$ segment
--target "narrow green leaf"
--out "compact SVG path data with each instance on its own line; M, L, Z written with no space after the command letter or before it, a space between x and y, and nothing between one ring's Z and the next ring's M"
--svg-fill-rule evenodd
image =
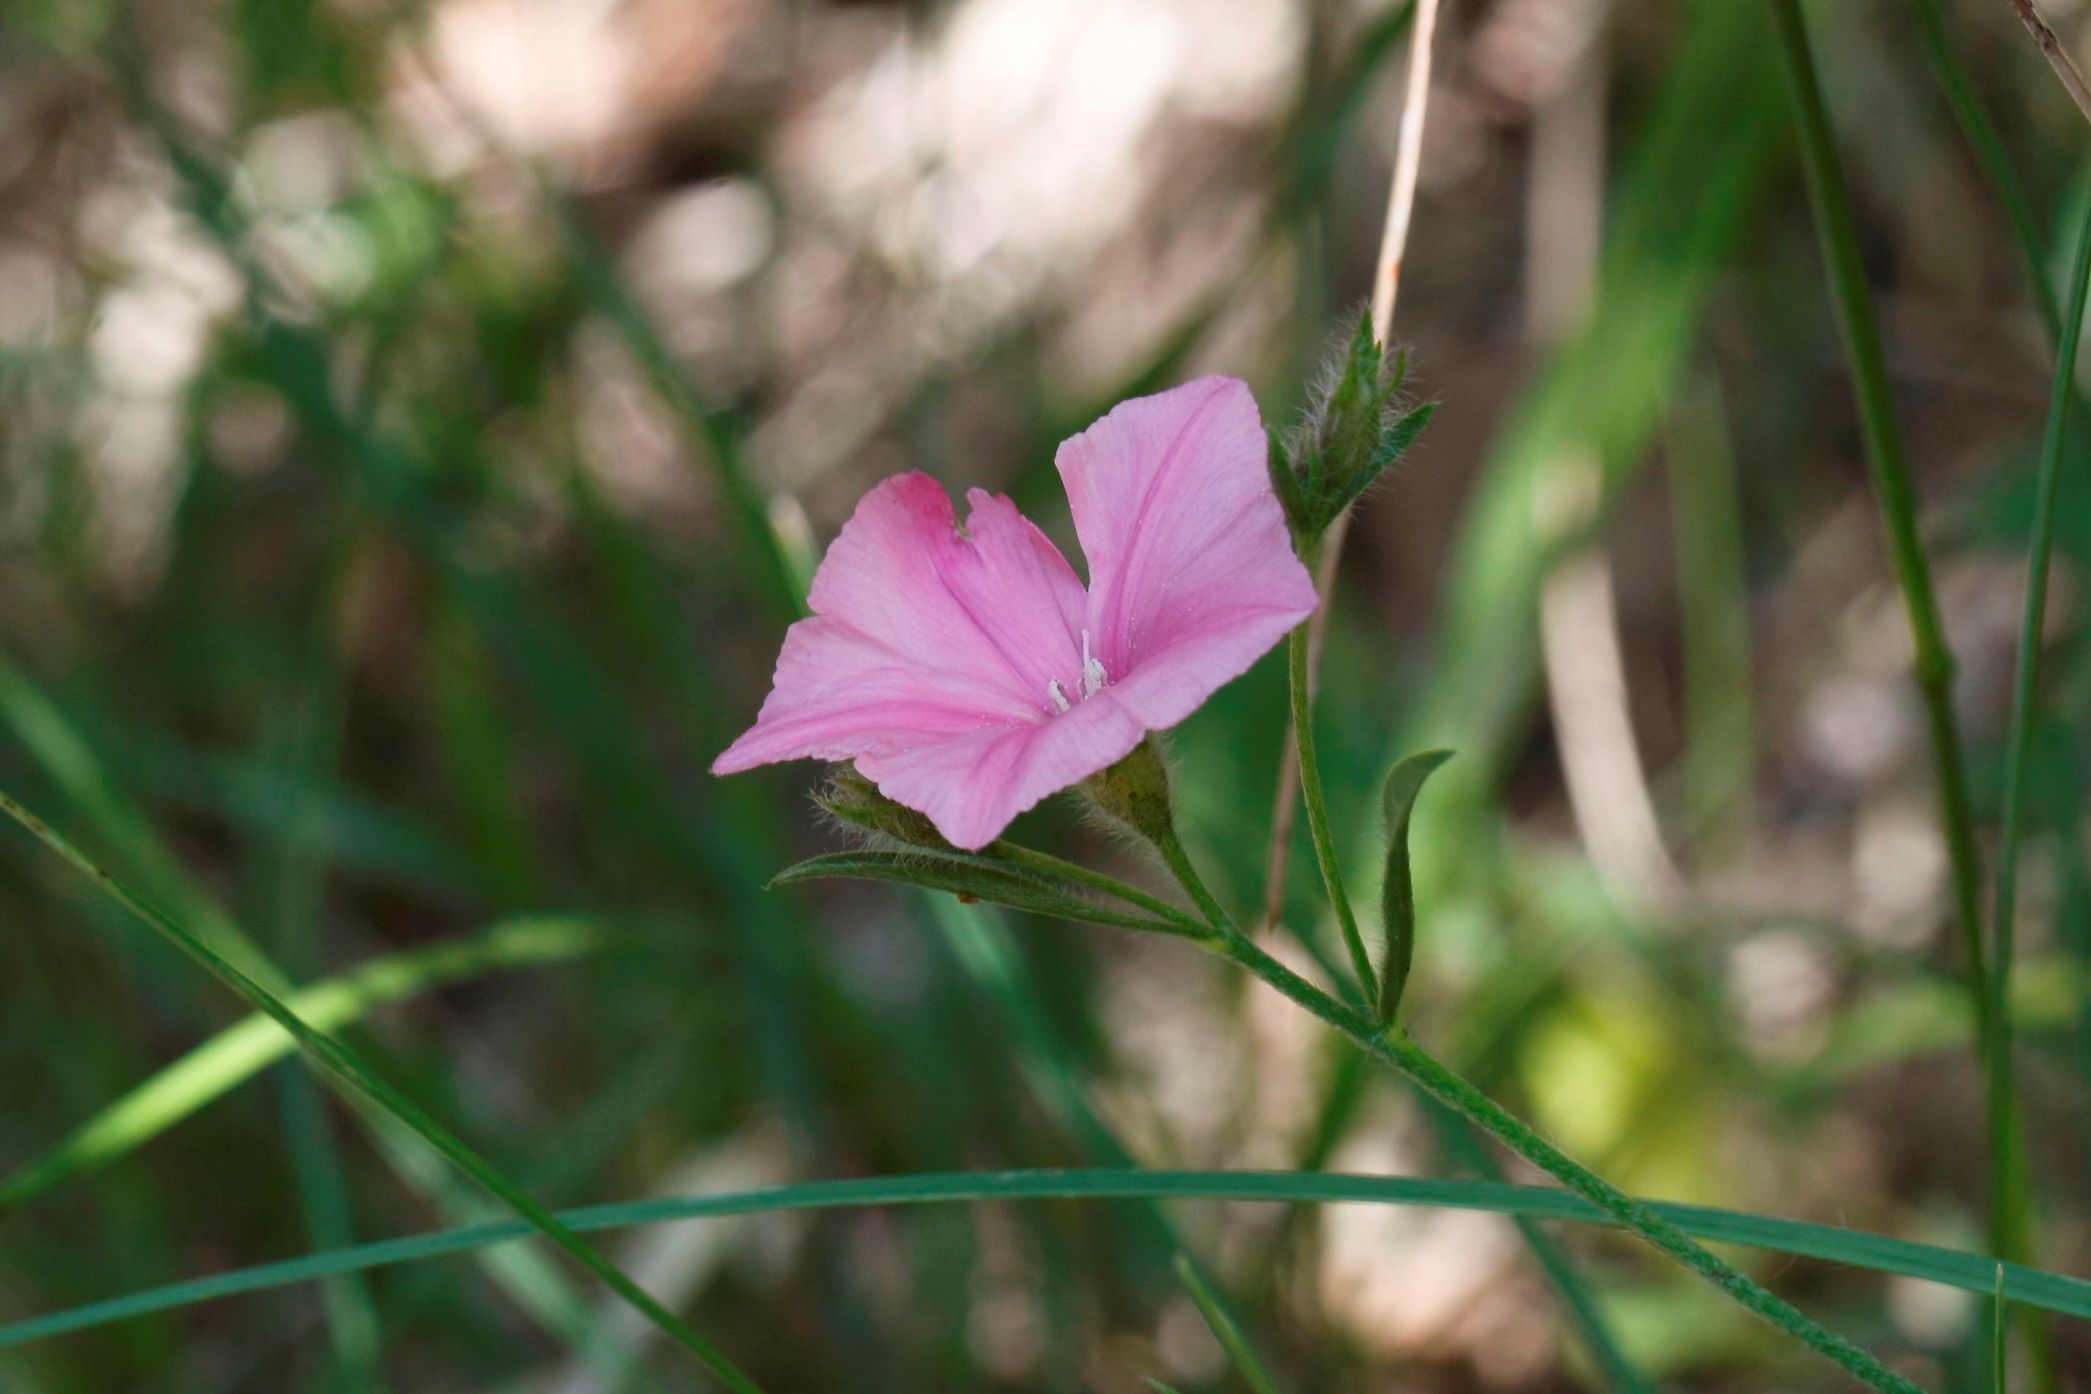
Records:
M824 1181L597 1206L560 1212L558 1220L578 1234L720 1217L917 1204L975 1203L986 1200L1197 1200L1298 1204L1358 1203L1456 1209L1616 1227L1618 1220L1563 1189L1498 1182L1326 1173L1109 1169L947 1173ZM1978 1294L1995 1294L1999 1278L2009 1301L2091 1320L2091 1280L2038 1270L1952 1249L1838 1227L1700 1206L1650 1201L1649 1208L1694 1237L1931 1282ZM0 1326L0 1350L208 1301L317 1281L323 1277L449 1257L530 1237L529 1224L501 1220L361 1245L189 1280Z
M1233 1368L1256 1394L1278 1394L1276 1384L1205 1276L1186 1253L1179 1252L1173 1266L1176 1273L1226 1354Z
M1399 461L1427 425L1435 410L1435 403L1427 403L1403 415L1384 431L1364 462L1329 500L1326 506L1326 521L1331 523L1394 464Z
M5 793L0 793L0 809L38 840L88 878L124 908L260 1012L270 1017L294 1038L321 1074L350 1098L364 1100L419 1134L456 1168L515 1211L527 1225L558 1246L696 1358L735 1394L762 1394L749 1377L588 1243L434 1118L384 1080L361 1056L314 1026L191 931L91 861L76 846Z
M0 1181L0 1213L14 1209L65 1181L123 1156L275 1063L296 1048L292 1037L265 1014L256 1013L208 1039L110 1104L62 1142ZM600 927L572 918L532 917L499 923L482 934L454 942L382 958L285 996L283 1003L316 1030L331 1032L358 1020L374 1008L491 970L562 961L600 949L609 938Z
M1074 921L1182 936L1192 933L1181 925L1149 916L1129 914L1100 907L1047 878L981 858L922 850L896 851L872 849L823 854L799 863L778 874L770 883L773 888L818 879L861 879L908 885L1015 909Z
M1415 801L1428 777L1453 756L1450 750L1434 750L1407 756L1394 766L1383 786L1382 800L1387 830L1385 870L1382 892L1382 920L1385 936L1379 979L1378 1019L1383 1025L1394 1021L1412 965L1415 930L1414 896L1408 832Z
M1295 538L1312 535L1310 508L1303 494L1291 455L1277 434L1272 432L1269 439L1268 470L1274 489Z

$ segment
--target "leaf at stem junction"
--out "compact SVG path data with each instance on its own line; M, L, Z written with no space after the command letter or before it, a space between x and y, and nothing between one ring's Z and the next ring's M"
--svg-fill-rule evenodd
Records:
M1378 1018L1382 1026L1393 1022L1412 966L1415 930L1415 911L1408 832L1415 801L1429 776L1453 756L1450 750L1433 750L1410 755L1396 764L1384 784L1382 799L1387 825L1387 845L1382 897L1384 940L1378 995Z

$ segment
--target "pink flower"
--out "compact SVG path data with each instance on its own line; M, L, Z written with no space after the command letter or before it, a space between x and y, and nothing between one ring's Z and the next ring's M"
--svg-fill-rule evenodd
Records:
M954 846L975 850L994 840L1020 811L1124 758L1149 732L1177 725L1314 609L1316 590L1295 554L1266 470L1267 442L1252 395L1238 379L1212 377L1122 404L1060 447L1056 459L1091 576L1087 589L1054 545L1004 497L971 489L963 527L941 485L920 472L890 478L867 493L823 560L810 589L811 617L791 625L758 721L713 763L719 775L796 757L851 762L890 799L923 813Z

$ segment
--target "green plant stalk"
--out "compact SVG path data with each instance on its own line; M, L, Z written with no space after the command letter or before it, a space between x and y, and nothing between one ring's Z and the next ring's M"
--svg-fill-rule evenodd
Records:
M1818 1323L1700 1245L1674 1223L1567 1156L1483 1092L1436 1059L1397 1027L1384 1028L1302 979L1236 931L1219 938L1215 949L1331 1026L1381 1062L1397 1070L1433 1096L1667 1256L1700 1275L1752 1313L1837 1364L1873 1388L1895 1394L1918 1394L1917 1386L1890 1371L1868 1352Z
M1208 948L1244 968L1402 1075L1669 1257L1697 1273L1748 1310L1878 1390L1899 1394L1920 1394L1918 1387L1887 1369L1871 1354L1810 1318L1696 1242L1678 1226L1563 1153L1486 1094L1432 1056L1396 1026L1385 1026L1306 981L1249 940L1218 906L1172 831L1156 842L1165 860L1195 902L1213 916Z
M1939 0L1914 0L1921 43L1955 120L1987 175L2004 213L2026 271L2035 303L2051 343L2059 343L2062 331L2059 304L2046 278L2045 257L2028 197L2009 160L2000 137L1953 52Z
M1186 914L1183 910L1116 878L1054 855L1004 840L998 840L983 850L982 855L1067 880L1147 911L1199 935L1206 933L1205 923Z
M570 1256L702 1363L724 1386L738 1394L763 1394L747 1375L547 1209L512 1182L434 1118L384 1080L359 1054L312 1026L284 1002L187 929L98 866L67 839L5 793L0 793L0 810L112 897L135 917L292 1036L319 1071L352 1099L361 1099L403 1122L461 1171Z
M1208 1280L1186 1254L1179 1252L1173 1267L1236 1372L1255 1394L1279 1394L1277 1385Z
M2056 501L2091 268L2091 208L2087 208L2075 255L2068 312L2064 319L2036 484L2034 519L2008 736L2005 790L1995 876L1991 962L1992 1028L1984 1044L1992 1137L2006 1139L2013 1147L2014 1173L1993 1173L1991 1204L1998 1234L2022 1242L2031 1234L2030 1197L2026 1185L2012 1185L2026 1170L2023 1138L2013 1114L2012 1016L2009 995L2015 952L2017 869L2027 805L2047 587L2054 542ZM2036 1312L2022 1313L2041 1382L2052 1386L2052 1360L2044 1326ZM2000 1250L1999 1258L2028 1258L2031 1249Z
M1952 872L1957 919L1967 957L1971 989L1986 996L1986 963L1980 938L1979 865L1958 733L1950 707L1954 661L1945 638L1917 523L1914 488L1901 445L1858 242L1798 0L1771 0L1799 133L1803 163L1829 283L1851 373L1867 457L1897 582L1903 598L1915 648L1914 674L1924 700Z
M1924 702L1970 993L1976 1004L1979 1048L1985 1061L1996 1061L1994 1043L2001 1029L1982 938L1979 859L1960 743L1951 707L1953 659L1947 645L1919 535L1911 477L1903 454L1858 242L1799 0L1770 0L1798 130L1804 171L1851 374L1877 500L1913 639L1915 676ZM2030 1251L2023 1206L2007 1199L2026 1190L2009 1080L1987 1070L1991 1187L1990 1239L1995 1255L2010 1259Z
M1332 907L1337 917L1361 993L1369 999L1375 991L1375 974L1347 895L1329 823L1313 730L1313 697L1311 689L1308 623L1301 623L1288 637L1288 666L1291 713L1298 775L1303 805L1318 866ZM1212 917L1216 925L1225 921L1224 912ZM1312 556L1302 559L1312 568ZM1322 597L1321 604L1330 604L1329 597Z

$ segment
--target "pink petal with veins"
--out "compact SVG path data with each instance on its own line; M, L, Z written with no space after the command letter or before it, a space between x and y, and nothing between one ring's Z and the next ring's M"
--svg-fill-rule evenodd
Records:
M1148 731L1175 725L1303 619L1316 602L1311 579L1294 555L1265 470L1265 439L1251 394L1235 379L1211 378L1121 405L1060 449L1057 462L1092 569L1088 592L1051 542L1004 498L972 490L964 529L940 485L921 473L886 480L866 495L822 562L809 595L812 616L791 626L758 722L714 762L715 774L801 757L851 761L888 796L925 814L954 845L974 850L993 840L1019 812L1123 758Z

